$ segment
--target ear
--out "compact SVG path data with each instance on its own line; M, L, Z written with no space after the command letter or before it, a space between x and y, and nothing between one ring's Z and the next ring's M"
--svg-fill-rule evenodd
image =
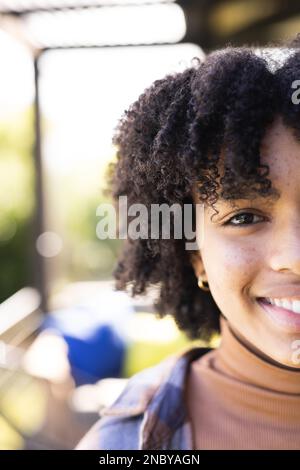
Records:
M203 262L199 251L194 251L190 253L190 257L191 263L193 267L195 274L195 275L197 278L201 275L203 275L204 269Z

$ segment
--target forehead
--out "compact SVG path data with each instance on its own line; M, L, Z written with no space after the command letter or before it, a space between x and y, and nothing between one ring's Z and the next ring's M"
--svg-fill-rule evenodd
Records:
M272 185L277 188L282 195L289 189L298 189L300 181L300 142L295 136L292 129L285 126L280 115L267 131L261 143L261 163L269 166L270 170L269 177L272 181Z
M260 151L262 164L267 164L270 170L268 177L272 182L272 186L274 193L265 197L258 195L255 199L268 204L275 204L280 198L293 193L297 194L300 202L300 142L295 136L292 129L284 125L281 116L277 116L270 127L266 131L261 143L261 147ZM219 174L223 176L224 160L224 154L222 150L218 164ZM233 203L238 200L227 200L219 198L217 203ZM198 201L196 186L193 189L194 200Z

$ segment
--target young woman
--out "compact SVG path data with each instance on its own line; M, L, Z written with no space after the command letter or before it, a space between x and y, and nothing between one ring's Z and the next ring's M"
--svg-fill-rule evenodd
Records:
M185 70L155 81L124 114L116 130L114 141L118 148L117 161L113 166L111 185L113 197L127 196L128 204L141 203L148 208L153 204L199 204L205 211L195 227L199 249L187 251L185 238L127 239L114 274L117 288L124 289L131 282L133 295L145 293L149 285L160 286L156 309L159 315L172 314L179 328L191 338L208 338L215 332L221 332L221 343L217 349L192 348L182 353L170 356L160 363L133 376L115 403L103 411L100 419L76 448L113 449L300 449L300 108L298 94L300 83L300 41L298 36L289 43L273 44L276 48L260 50L250 46L237 48L230 46L210 53L203 62L198 61Z

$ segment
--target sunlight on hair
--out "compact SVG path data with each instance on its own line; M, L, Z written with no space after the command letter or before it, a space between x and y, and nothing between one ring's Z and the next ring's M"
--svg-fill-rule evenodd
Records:
M267 47L263 48L255 48L255 54L260 57L264 59L267 63L268 67L271 72L275 72L279 68L281 67L290 56L296 52L295 49L286 47Z

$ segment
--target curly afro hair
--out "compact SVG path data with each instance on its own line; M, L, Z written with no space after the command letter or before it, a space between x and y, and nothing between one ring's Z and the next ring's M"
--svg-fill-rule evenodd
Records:
M150 208L150 204L193 204L194 216L195 210L192 188L196 187L200 202L212 207L219 197L233 201L237 198L267 197L275 191L268 177L269 167L260 163L260 143L267 129L279 113L286 125L293 129L295 137L300 139L300 106L292 103L291 94L295 91L291 85L294 80L300 79L300 33L293 40L269 44L262 49L247 45L240 47L226 46L222 49L210 52L203 61L193 57L191 66L180 72L170 74L153 82L123 114L115 128L113 143L117 149L116 160L108 166L108 191L117 205L120 196L127 196L128 205L138 203ZM113 272L116 290L126 290L131 283L131 296L146 293L148 287L158 287L158 295L154 303L156 314L160 317L171 314L180 330L184 331L189 339L209 339L213 333L220 332L219 318L221 313L210 292L200 290L191 261L191 252L185 249L186 238L177 239L127 238L122 246L122 251ZM224 171L219 179L220 150L224 150ZM195 217L193 217L193 231L195 228Z

